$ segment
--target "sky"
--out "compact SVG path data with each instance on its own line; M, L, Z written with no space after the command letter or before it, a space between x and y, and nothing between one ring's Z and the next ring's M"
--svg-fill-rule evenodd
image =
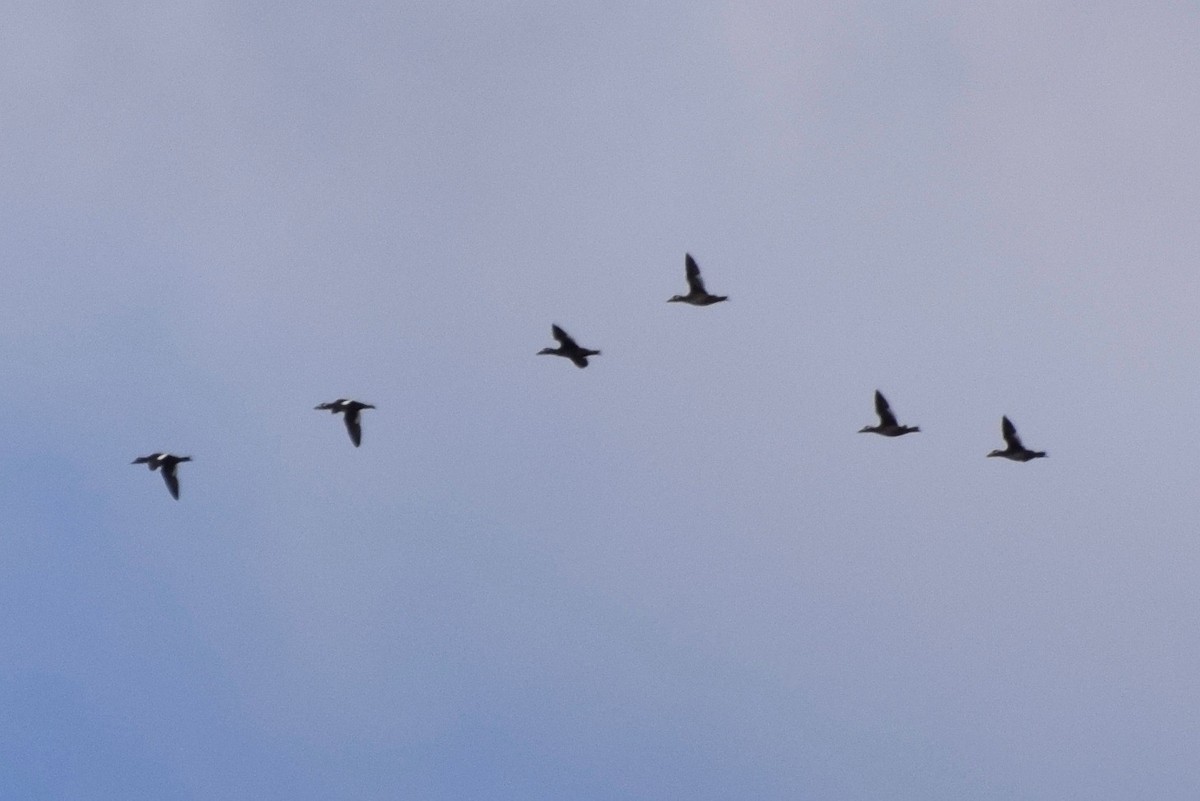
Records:
M1200 795L1200 452L1196 447L1200 207L1200 10L1183 3L855 2L132 2L14 2L0 6L0 399L0 724L0 796L35 799L667 799L1181 799ZM587 370L536 355L556 322L601 354ZM178 503L134 458L160 449L189 455ZM682 291L685 251L728 303L700 309L663 301ZM368 401L360 450L319 403L341 396ZM983 457L999 447L1001 414L1046 458L1023 464ZM862 436L878 388L916 436Z

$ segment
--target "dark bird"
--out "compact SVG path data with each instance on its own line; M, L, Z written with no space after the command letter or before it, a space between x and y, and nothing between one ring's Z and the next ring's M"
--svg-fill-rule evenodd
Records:
M990 452L987 457L1001 457L1020 462L1027 462L1033 459L1047 456L1046 452L1030 450L1024 447L1013 424L1007 417L1002 416L1002 434L1007 446L1004 450L997 449Z
M163 478L172 497L177 500L179 499L180 486L176 473L176 469L179 463L193 461L191 456L176 456L170 453L160 452L136 458L131 464L146 464L151 471L160 470Z
M552 326L552 335L560 344L558 348L544 348L536 355L556 355L570 359L578 368L587 368L589 356L600 355L601 351L584 348L578 345L572 337L556 324Z
M708 293L702 280L699 267L693 257L689 254L685 254L686 277L689 288L688 295L676 295L670 298L667 302L681 302L696 306L706 306L727 300L728 296L719 296Z
M881 423L877 426L864 426L858 433L875 433L890 437L895 437L920 431L919 427L900 426L886 399L877 389L875 395L875 408Z
M344 413L344 421L351 440L355 447L359 447L361 442L360 412L364 409L375 409L373 405L349 399L340 398L332 402L323 403L315 407L316 410L328 410L335 414Z

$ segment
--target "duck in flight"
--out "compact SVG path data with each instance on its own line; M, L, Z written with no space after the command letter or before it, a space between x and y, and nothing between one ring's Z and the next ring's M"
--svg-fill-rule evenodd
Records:
M136 458L131 464L146 464L151 471L159 469L170 493L174 499L179 500L180 485L176 473L176 469L179 463L193 461L191 456L178 456L163 452L159 452Z
M316 410L328 410L335 414L344 413L344 421L351 440L355 447L359 447L361 443L360 411L364 409L374 409L374 405L344 398L340 398L332 402L323 403L315 407Z
M875 391L875 408L880 420L880 424L876 426L864 426L858 433L876 433L884 436L895 437L920 431L919 427L903 426L899 424L886 399L879 390Z
M1002 434L1007 446L1004 450L996 449L987 454L988 457L1001 457L1020 462L1027 462L1033 459L1047 456L1046 452L1030 450L1024 447L1013 424L1007 417L1002 416Z
M600 355L600 351L584 348L578 345L573 338L569 335L557 324L552 324L552 336L560 343L558 348L544 348L536 355L556 355L570 359L578 368L587 368L589 356Z
M676 295L670 298L667 302L681 302L696 306L705 306L728 300L728 296L719 296L708 293L703 282L698 265L690 254L685 254L686 277L689 289L688 295Z

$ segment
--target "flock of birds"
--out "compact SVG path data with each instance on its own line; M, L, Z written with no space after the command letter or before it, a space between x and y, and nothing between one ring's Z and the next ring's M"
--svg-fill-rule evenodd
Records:
M1025 447L1019 437L1014 425L1007 416L1002 416L1002 435L1007 447L1003 449L996 449L987 454L988 457L1000 457L1021 462L1027 462L1036 458L1046 457L1047 453L1043 451L1034 451ZM858 433L876 433L884 436L895 437L920 431L920 427L914 426L900 425L887 400L877 389L875 395L875 410L880 419L879 425L863 427Z
M695 306L707 306L728 300L728 296L713 295L707 291L697 263L690 254L685 254L685 272L689 292L683 295L674 295L667 302L680 302ZM315 409L343 415L343 420L352 443L356 448L361 445L362 433L360 415L363 410L376 408L370 404L351 399L341 398L333 401L319 404ZM150 470L160 472L172 497L179 500L180 488L177 472L178 465L192 460L191 456L178 456L164 451L134 459L133 464L146 464ZM552 336L559 343L557 348L544 348L536 355L554 355L566 358L580 368L587 368L590 357L600 355L602 351L581 347L560 325L552 324ZM874 398L879 424L864 426L858 433L874 433L889 437L896 437L921 431L918 426L901 425L883 394L876 389ZM1021 462L1048 456L1046 452L1025 448L1014 425L1007 416L1002 416L1001 431L1006 447L988 452L987 457L999 457Z

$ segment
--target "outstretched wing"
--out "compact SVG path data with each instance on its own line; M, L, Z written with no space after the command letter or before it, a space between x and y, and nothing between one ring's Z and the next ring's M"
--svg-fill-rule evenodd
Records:
M578 348L577 344L570 335L569 335L560 327L555 323L552 327L552 333L554 338L563 346L569 348Z
M175 470L175 465L168 465L164 464L160 471L168 489L173 498L179 500L180 486Z
M1005 441L1009 448L1013 450L1024 450L1024 447L1012 422L1006 416L1002 416L1002 434Z
M888 402L881 392L876 389L875 396L875 408L883 427L893 427L898 425L897 419L891 410Z
M707 294L700 272L698 265L694 259L690 254L685 254L685 262L687 283L691 292L697 294Z
M359 417L359 413L357 409L347 410L344 416L344 421L351 440L355 447L359 447L361 443L361 427Z

